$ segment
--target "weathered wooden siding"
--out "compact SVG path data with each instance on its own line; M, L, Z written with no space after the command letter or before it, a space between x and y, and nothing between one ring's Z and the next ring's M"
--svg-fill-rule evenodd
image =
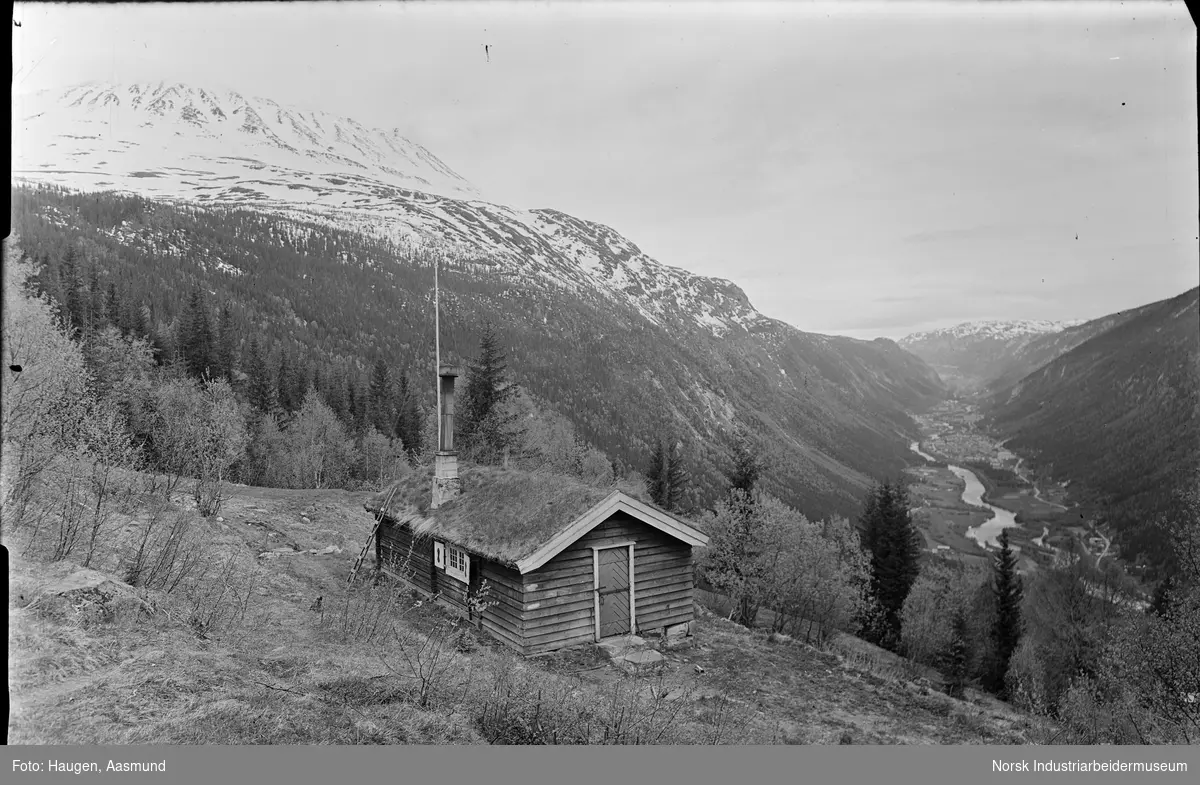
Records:
M593 568L593 547L634 541L634 582L636 629L646 631L693 620L693 581L691 548L624 513L616 513L542 567L524 576L524 652L532 654L594 640L595 630Z
M693 564L691 548L624 513L616 513L539 569L523 576L513 569L472 554L473 568L489 588L484 600L490 604L480 619L481 626L496 638L528 655L595 640L593 547L634 541L634 596L636 632L644 633L693 620ZM396 576L409 579L417 588L440 596L465 611L468 585L433 567L433 540L427 537L413 538L407 525L386 524L380 527L379 544L384 568Z
M645 527L648 535L640 539L635 550L635 611L638 631L647 633L656 629L692 621L694 617L694 568L691 547L649 527Z
M378 545L383 568L395 576L407 579L420 589L432 595L436 590L434 574L432 541L427 538L414 538L408 524L394 524L385 520L378 533Z
M450 575L441 569L434 569L434 577L435 593L441 598L464 610L468 607L467 599L469 590L468 584Z
M524 650L522 613L524 608L522 576L515 570L490 561L482 561L480 576L487 585L487 591L483 597L484 601L491 604L482 613L482 627L497 638L519 650Z

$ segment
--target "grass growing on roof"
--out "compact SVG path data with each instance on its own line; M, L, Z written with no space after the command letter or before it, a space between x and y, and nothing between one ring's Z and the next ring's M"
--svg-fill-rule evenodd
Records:
M592 486L571 477L545 472L460 464L461 494L436 510L431 510L433 468L413 473L372 498L365 507L374 513L384 512L394 520L412 525L416 534L446 539L487 558L511 565L532 553L554 535L617 490L644 501L644 491L629 484Z

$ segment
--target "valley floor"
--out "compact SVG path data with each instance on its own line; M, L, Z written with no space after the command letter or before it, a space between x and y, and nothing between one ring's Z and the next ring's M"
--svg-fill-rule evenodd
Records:
M959 702L917 682L902 660L855 639L845 639L827 651L741 627L701 609L691 645L665 652L659 667L631 675L590 646L524 660L469 630L453 632L440 608L407 597L389 607L396 633L382 636L385 589L347 588L347 576L372 524L361 506L366 494L337 491L296 491L235 487L218 520L200 521L217 547L251 560L254 581L238 601L243 613L219 631L194 624L194 610L171 596L127 587L114 576L116 565L102 565L105 591L76 593L73 606L48 602L45 588L79 569L69 562L43 563L22 555L24 532L4 533L10 552L10 742L49 744L342 744L590 742L872 744L1028 743L1044 737L1038 721L982 696Z
M943 465L949 463L970 467L985 489L984 502L1016 514L1019 525L1008 530L1022 570L1031 571L1050 563L1069 537L1079 540L1083 546L1101 558L1108 554L1107 537L1082 518L1077 508L1067 505L1065 486L1037 480L1025 465L1024 459L1005 448L1005 444L978 429L979 416L972 404L952 399L916 419L923 430L919 448L941 463L914 467L908 471L915 516L930 551L975 560L987 559L987 552L966 533L991 518L989 512L963 502L964 481ZM1005 477L1010 484L1001 487L980 467L989 467L995 475Z

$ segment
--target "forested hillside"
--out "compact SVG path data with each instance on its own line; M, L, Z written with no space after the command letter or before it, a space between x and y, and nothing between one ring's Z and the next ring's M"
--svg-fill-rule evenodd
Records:
M666 316L650 320L638 307L490 265L485 255L452 253L442 266L441 320L444 360L473 357L485 323L493 323L514 380L539 407L555 410L572 422L582 440L607 454L622 472L642 467L660 437L683 441L693 482L690 504L701 507L720 490L734 427L742 424L768 460L767 485L782 498L813 516L852 513L870 480L898 472L907 462L907 440L916 430L908 413L928 406L944 393L934 372L890 341L871 342L807 334L767 318L724 336L681 327ZM40 269L39 285L84 334L110 326L152 342L158 363L187 362L190 341L211 330L213 375L226 375L243 397L271 393L284 413L296 411L310 385L347 426L369 421L370 377L381 362L397 388L390 394L395 415L405 397L422 418L432 406L432 264L439 247L379 239L313 222L237 208L165 204L127 195L74 193L52 188L16 187L13 191L13 233Z
M1012 438L1009 445L1060 481L1070 480L1072 497L1082 502L1101 522L1114 525L1123 555L1132 561L1142 555L1151 563L1160 563L1168 552L1164 534L1150 525L1164 514L1179 514L1180 492L1195 487L1200 459L1200 317L1197 305L1198 289L1112 319L1115 324L990 399L990 419L997 431Z
M1012 350L996 368L986 383L986 392L1008 391L1020 380L1053 360L1094 337L1136 316L1143 309L1130 309L1065 328L1060 331L1040 335Z

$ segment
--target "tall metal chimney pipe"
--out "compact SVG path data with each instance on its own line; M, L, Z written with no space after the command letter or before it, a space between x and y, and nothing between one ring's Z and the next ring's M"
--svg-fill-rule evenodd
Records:
M435 455L435 473L433 481L431 508L435 509L459 495L461 488L461 484L457 469L457 453L454 448L455 380L460 374L460 369L456 366L440 366L438 373L439 383L438 395L440 420L438 449Z

